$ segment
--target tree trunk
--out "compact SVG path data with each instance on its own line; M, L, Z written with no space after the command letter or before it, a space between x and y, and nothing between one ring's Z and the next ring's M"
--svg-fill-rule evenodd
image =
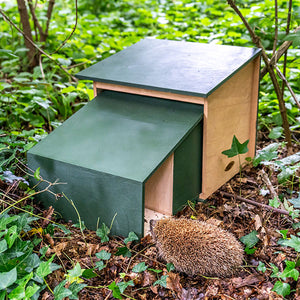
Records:
M24 34L32 41L33 41L30 24L28 12L26 7L25 0L17 0L18 8L23 29ZM27 40L25 38L25 45L28 50L27 54L29 61L29 65L30 67L34 67L38 65L38 60L36 54L36 50L34 46Z

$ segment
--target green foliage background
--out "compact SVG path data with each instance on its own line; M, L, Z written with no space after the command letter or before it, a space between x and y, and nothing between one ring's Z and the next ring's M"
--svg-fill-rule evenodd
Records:
M253 45L240 19L225 1L210 0L206 1L138 0L107 0L79 1L77 28L69 41L57 53L56 51L73 29L76 21L75 1L56 0L49 30L49 36L45 44L40 46L73 75L79 71L121 50L146 37L244 46L252 47ZM0 124L1 128L0 135L0 171L8 168L13 169L16 162L15 157L20 153L24 153L37 142L93 97L91 81L74 83L48 58L42 55L39 66L29 71L23 37L0 16ZM268 51L272 52L274 33L274 1L238 1L238 5L250 24L260 36L264 46ZM259 128L271 132L271 139L282 136L281 121L277 99L269 77L265 76L261 83L259 111ZM300 95L300 49L295 47L289 50L287 75L296 94ZM285 96L289 120L292 130L299 130L299 111L287 90ZM279 33L278 46L282 43L285 36L285 25L287 13L287 1L279 1ZM16 25L20 26L20 16L15 2L3 0L0 5ZM291 29L300 25L300 0L294 0ZM38 18L45 26L47 1L38 1L37 13Z

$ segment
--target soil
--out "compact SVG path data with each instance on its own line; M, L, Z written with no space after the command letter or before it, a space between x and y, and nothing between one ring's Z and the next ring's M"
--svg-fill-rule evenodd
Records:
M93 268L95 262L100 260L94 255L104 249L112 254L105 268L100 271L95 270L96 277L83 280L88 286L79 292L79 299L114 299L111 290L106 287L113 282L133 280L134 286L126 287L124 299L227 299L284 299L272 290L277 279L272 277L271 263L275 265L282 271L285 266L284 260L297 261L300 255L292 248L280 246L277 241L282 237L279 230L288 230L287 235L297 235L299 229L293 229L293 224L299 221L272 209L250 204L237 199L232 195L238 195L242 198L250 199L260 204L269 205L270 194L262 196L259 192L267 187L259 172L262 167L253 168L250 164L242 170L242 178L237 175L223 186L204 202L192 203L177 214L177 217L187 217L212 223L231 232L239 239L256 229L259 240L254 247L254 253L245 255L244 263L235 278L207 278L199 275L191 277L173 270L168 272L165 263L157 259L157 250L149 234L137 242L129 242L127 246L132 254L131 258L116 254L119 247L124 247L123 238L115 236L110 238L108 242L102 243L100 237L95 232L86 229L82 232L71 223L55 220L56 216L52 209L44 209L39 205L28 200L22 206L33 203L36 213L49 219L63 224L72 232L67 237L60 229L56 228L53 234L48 233L41 235L42 241L39 248L49 245L47 256L57 253L54 262L63 266L47 277L47 283L52 290L60 282L65 278L66 270L72 269L78 261L83 269ZM290 198L289 189L296 191L299 187L299 177L294 179L294 186L278 184L276 173L264 167L277 194ZM0 189L17 200L24 195L16 183L12 185L1 182ZM291 278L284 281L290 284L293 291L287 299L300 299L300 281L296 282ZM132 267L143 261L149 267L146 271L139 273L132 272ZM166 288L153 283L163 275L168 275ZM46 289L41 294L40 299L54 299L50 290ZM49 225L49 221L41 220L35 225L45 229ZM256 269L260 262L264 263L267 269L264 273ZM258 142L258 148L265 146L266 142ZM294 152L300 151L300 147L295 145ZM288 154L283 150L281 154L284 158ZM156 272L148 269L162 270Z

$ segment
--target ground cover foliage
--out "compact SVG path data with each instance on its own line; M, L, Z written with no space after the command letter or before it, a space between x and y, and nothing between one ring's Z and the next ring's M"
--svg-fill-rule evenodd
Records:
M75 82L72 76L84 68L115 53L147 36L170 39L247 46L254 46L241 20L227 3L213 0L197 2L187 1L171 1L131 0L119 1L99 0L78 2L78 16L76 20L75 1L60 1L56 0L49 25L48 35L45 41L40 38L38 30L33 32L33 39L48 55L37 55L36 65L29 64L26 45L23 38L2 14L0 21L0 125L0 187L1 199L0 232L0 299L110 299L114 298L143 299L265 299L300 298L299 285L299 254L300 250L299 223L299 154L293 154L300 151L299 140L299 109L287 88L284 93L285 105L293 141L292 152L286 150L278 101L270 78L265 75L261 82L258 121L258 149L263 149L239 174L203 203L189 203L179 215L213 223L234 233L245 244L245 259L244 264L237 276L229 279L207 278L201 276L189 277L173 270L172 265L167 265L156 259L157 252L149 235L139 242L133 232L127 237L109 237L109 224L100 224L96 232L86 229L81 221L76 224L62 222L52 209L45 210L34 202L35 191L28 187L25 167L27 150L58 126L92 98L92 84L87 81ZM237 1L238 7L259 36L268 54L273 52L275 14L273 1ZM299 37L295 32L294 42L288 52L286 75L298 99L300 94L299 49ZM286 39L286 23L288 2L278 1L278 46ZM1 1L0 7L14 24L20 27L20 14L14 1ZM45 30L47 23L47 1L36 1L36 15ZM300 1L294 0L291 18L291 31L300 25ZM76 29L69 40L60 48L64 41L72 32L76 23ZM40 179L38 169L32 176ZM283 58L277 64L282 69Z

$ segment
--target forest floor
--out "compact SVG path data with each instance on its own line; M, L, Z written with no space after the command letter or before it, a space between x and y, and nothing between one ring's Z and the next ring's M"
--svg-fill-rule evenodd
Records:
M270 194L265 196L260 194L261 189L266 188L266 184L260 172L261 167L254 168L250 164L243 168L241 180L239 174L224 185L210 197L207 201L188 206L176 216L191 217L214 224L231 232L238 238L257 230L258 243L252 249L252 254L245 254L244 263L235 278L207 278L200 275L192 277L174 270L168 272L165 263L157 259L157 250L151 237L147 235L138 242L130 242L126 245L132 254L130 258L117 253L124 244L122 237L110 237L109 241L102 243L100 237L95 232L86 229L82 232L70 223L59 221L70 230L72 234L67 235L57 228L52 234L40 235L43 240L39 247L49 246L47 256L56 254L54 262L62 266L47 277L48 287L40 294L40 299L54 299L51 291L65 278L66 270L73 268L77 261L83 269L92 269L99 259L94 255L102 250L112 254L102 270L94 270L95 277L83 280L87 287L78 293L80 299L114 299L112 290L107 287L112 283L128 282L132 280L133 284L127 286L122 295L123 299L192 299L284 299L272 290L277 279L272 274L272 264L276 266L281 273L284 269L286 260L296 262L300 255L292 248L279 245L278 240L283 236L278 230L285 230L288 237L297 235L298 229L293 229L292 224L298 221L287 215L280 214L272 209L247 203L229 195L239 195L244 198L253 200L258 203L268 205L271 198ZM293 292L286 298L293 299L300 299L300 281L294 281L291 277L284 281L289 284ZM17 185L11 185L1 182L1 189L7 193L22 197L24 193L18 189ZM34 204L36 214L55 220L55 215L51 209L43 210L40 205ZM271 173L270 180L272 185L278 194L285 192L286 187L278 184L276 174ZM139 273L132 271L133 267L142 262L149 268ZM153 285L162 275L167 275L165 284ZM40 219L38 226L46 228L50 222ZM295 152L300 150L300 146L295 146ZM265 143L261 141L259 148L263 147ZM267 268L262 267L258 272L257 267L263 265ZM282 157L287 154L283 150ZM30 200L26 201L31 204Z

